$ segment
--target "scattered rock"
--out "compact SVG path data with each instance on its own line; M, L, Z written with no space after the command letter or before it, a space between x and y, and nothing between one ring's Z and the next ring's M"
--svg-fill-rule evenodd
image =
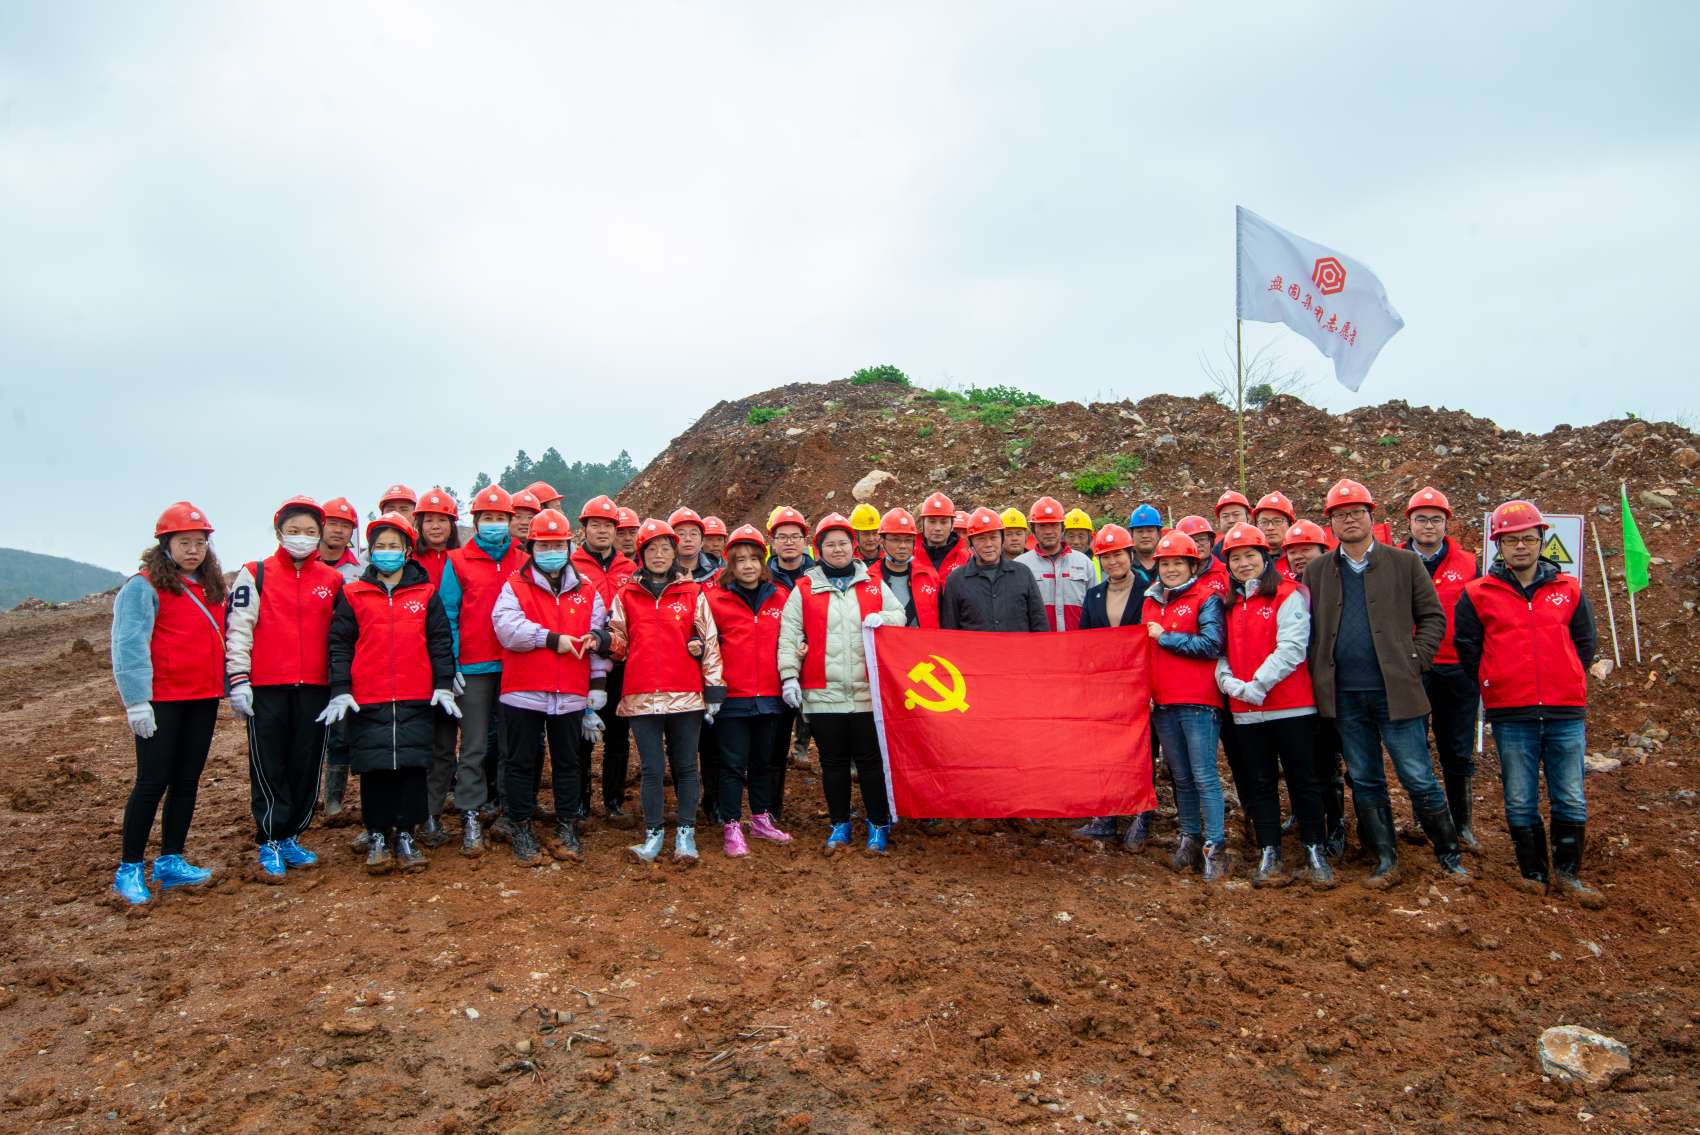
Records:
M1678 449L1671 454L1671 458L1682 468L1688 469L1700 464L1700 450L1687 446Z
M891 496L897 488L897 479L894 474L880 469L874 469L856 483L851 490L853 498L858 501L884 504L886 496Z
M802 427L794 427L786 428L785 433L786 438L795 438L802 435L807 431Z
M1568 1083L1578 1083L1590 1088L1604 1087L1631 1069L1631 1062L1627 1046L1613 1038L1576 1025L1566 1025L1547 1029L1540 1036L1536 1049L1542 1073Z
M1433 448L1433 454L1438 457L1445 457L1449 455L1450 451L1449 447L1443 444L1436 444Z
M1669 498L1651 490L1643 490L1638 495L1639 502L1650 509L1667 511L1675 507Z
M1355 969L1361 972L1369 970L1373 964L1373 960L1364 950L1355 947L1345 951L1344 960Z
M1618 770L1622 764L1621 760L1601 753L1589 752L1584 755L1585 773L1604 773Z
M321 1031L327 1035L351 1037L365 1036L376 1032L379 1027L377 1021L367 1018L351 1018L327 1022L321 1025Z
M1178 448L1178 441L1174 434L1164 434L1159 436L1155 439L1155 443L1158 448Z

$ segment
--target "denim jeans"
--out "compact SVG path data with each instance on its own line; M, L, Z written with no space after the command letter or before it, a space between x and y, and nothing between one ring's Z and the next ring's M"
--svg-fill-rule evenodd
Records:
M1189 705L1160 705L1153 708L1151 714L1152 729L1161 746L1173 780L1179 826L1182 833L1195 836L1202 834L1207 842L1219 845L1224 842L1224 805L1216 758L1221 723L1220 712L1212 707Z
M1360 810L1388 802L1387 782L1381 754L1383 744L1391 757L1397 775L1419 815L1447 810L1446 796L1434 773L1429 749L1427 720L1423 716L1394 720L1388 717L1386 694L1382 691L1340 691L1336 695L1336 722L1355 802Z
M1493 722L1492 729L1500 760L1506 818L1511 828L1540 826L1539 803L1540 775L1544 766L1552 821L1582 823L1586 821L1584 790L1585 721L1580 718L1552 720L1516 720Z

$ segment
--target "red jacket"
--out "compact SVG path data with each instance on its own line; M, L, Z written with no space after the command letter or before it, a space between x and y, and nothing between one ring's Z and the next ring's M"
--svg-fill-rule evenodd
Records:
M281 548L262 564L250 563L244 567L251 578L261 571L257 615L252 624L248 679L255 686L294 685L329 685L328 634L336 599L343 586L342 576L316 556L298 562Z
M693 633L696 607L703 586L690 580L676 580L668 584L659 597L654 596L633 576L618 593L625 616L627 645L622 697L651 693L701 693L704 687L701 663L688 652L687 645Z
M1467 583L1478 577L1477 558L1448 538L1442 556L1430 573L1446 617L1445 633L1433 659L1434 665L1457 664L1459 660L1454 643L1455 606ZM1403 547L1416 551L1408 541Z
M777 585L753 613L745 600L734 591L714 584L705 586L704 593L718 633L724 678L728 698L776 697L781 691L777 654L783 608L790 592Z
M928 567L935 569L940 589L953 571L968 564L972 555L967 539L959 537L940 563L935 566L923 542L918 540L915 548L914 561L925 562Z
M462 592L459 619L461 665L498 661L504 656L495 634L492 619L495 603L505 582L526 560L526 553L512 540L500 561L493 560L475 541L448 553Z
M579 577L573 588L558 595L537 584L529 568L523 566L510 577L508 583L522 612L528 620L564 638L574 638L591 633L591 623L598 590L588 581ZM500 688L502 693L525 692L548 692L585 696L589 693L590 673L590 651L581 656L570 653L562 654L545 646L527 651L504 650Z
M1478 684L1487 710L1516 707L1585 707L1588 677L1571 635L1571 621L1582 599L1580 584L1572 577L1558 572L1528 600L1511 584L1492 575L1471 580L1464 588L1481 628Z
M922 556L911 558L909 573L911 597L915 608L917 626L936 630L939 626L939 601L942 590L942 581L930 561ZM884 582L883 562L882 558L868 565L869 576L876 582Z
M427 637L427 613L436 588L427 581L400 585L392 594L380 585L363 579L347 585L342 593L358 627L350 673L352 698L361 707L400 701L430 701L434 687Z
M209 607L200 584L184 579L184 593L172 593L155 588L159 603L151 638L153 701L182 701L221 697L225 691L224 615L223 606Z
M571 564L575 573L601 594L606 609L611 612L615 595L638 570L637 565L628 557L615 550L606 570L598 559L585 548L579 547L572 553Z
M1158 705L1190 705L1220 707L1221 695L1215 680L1216 659L1193 658L1157 646L1152 652L1151 679L1153 702ZM1181 594L1173 596L1166 606L1149 595L1143 601L1142 622L1159 622L1165 630L1191 635L1199 634L1199 616L1205 601L1214 593L1197 587L1187 587Z
M1257 595L1249 599L1232 603L1226 613L1226 654L1232 675L1242 681L1249 681L1275 648L1277 641L1277 613L1280 607L1301 585L1282 581L1274 596ZM1315 703L1308 666L1302 660L1296 668L1269 691L1263 703L1259 707L1232 697L1229 702L1231 712L1247 713L1313 707Z

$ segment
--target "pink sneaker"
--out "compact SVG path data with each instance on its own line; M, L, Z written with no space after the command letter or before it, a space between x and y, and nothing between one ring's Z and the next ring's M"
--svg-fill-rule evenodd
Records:
M777 827L771 814L762 813L752 816L750 823L750 834L757 838L779 843L791 842L792 837Z
M724 824L724 854L730 858L743 857L749 854L748 848L741 823L734 821Z

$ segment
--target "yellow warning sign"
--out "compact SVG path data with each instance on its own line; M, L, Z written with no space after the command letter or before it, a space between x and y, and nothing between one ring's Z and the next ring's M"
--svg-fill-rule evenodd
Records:
M1551 560L1561 566L1568 566L1575 562L1572 556L1556 532L1549 532L1549 537L1542 549L1542 556Z

